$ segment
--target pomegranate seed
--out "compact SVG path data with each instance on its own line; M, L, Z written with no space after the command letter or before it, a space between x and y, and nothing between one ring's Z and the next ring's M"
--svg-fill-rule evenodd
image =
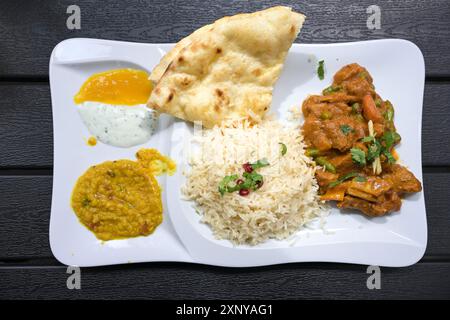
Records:
M240 190L239 191L239 195L244 196L246 196L251 192L247 189L242 189Z
M243 163L243 168L247 173L251 173L253 170L253 169L250 163L245 163L244 165Z
M236 184L239 185L245 182L241 179L237 179L239 180L236 180Z

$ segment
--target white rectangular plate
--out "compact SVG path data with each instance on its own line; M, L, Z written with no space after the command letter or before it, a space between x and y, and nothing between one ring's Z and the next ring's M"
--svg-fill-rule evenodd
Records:
M200 223L191 203L181 199L180 188L185 181L182 173L186 166L186 159L182 152L192 130L191 125L162 115L157 133L148 143L128 149L111 147L100 143L94 147L88 147L85 141L90 136L78 115L72 98L85 80L95 72L122 67L132 67L150 70L158 63L162 55L174 45L170 44L143 44L91 39L70 39L62 42L55 47L50 60L50 80L52 99L54 134L54 174L50 232L51 249L58 260L67 265L91 266L150 261L182 261L224 266L243 267L295 262L318 261L352 263L386 266L408 266L420 260L426 250L427 236L426 214L423 191L407 197L403 202L402 211L383 217L370 219L358 214L332 209L325 226L325 232L316 226L301 230L293 237L284 241L272 240L254 247L232 245L227 241L214 239L208 226ZM395 124L403 139L398 151L405 165L422 181L421 150L421 121L425 71L422 53L413 43L403 40L390 39L364 42L329 44L294 44L289 53L281 76L276 85L271 109L281 119L286 118L289 109L300 104L310 94L318 93L332 82L332 76L344 65L355 62L367 68L373 77L377 92L385 99L389 99L395 107ZM79 223L70 206L71 191L77 179L89 166L108 160L128 158L133 159L136 151L143 147L154 147L174 158L179 166L175 176L159 179L163 190L164 222L148 237L102 242ZM326 72L324 80L320 81L316 73L318 60L325 60Z

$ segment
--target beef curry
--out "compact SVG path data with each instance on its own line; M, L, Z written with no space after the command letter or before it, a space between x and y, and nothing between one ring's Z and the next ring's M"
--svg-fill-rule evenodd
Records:
M314 158L315 162L324 168L316 171L316 176L320 189L321 199L327 201L337 201L338 208L354 208L369 216L380 216L401 209L401 196L405 193L421 192L421 184L407 168L395 163L398 158L394 147L402 140L393 123L394 107L388 100L384 100L376 93L372 77L365 68L357 64L351 64L344 67L335 74L332 85L322 91L322 95L314 95L307 98L301 107L305 118L303 129L308 155Z

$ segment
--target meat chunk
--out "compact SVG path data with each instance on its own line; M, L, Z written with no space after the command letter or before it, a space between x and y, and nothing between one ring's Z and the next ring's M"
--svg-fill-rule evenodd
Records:
M332 144L332 148L336 149L342 152L350 149L353 145L355 143L364 136L364 130L359 123L350 118L346 117L340 117L342 118L333 119L328 121L324 121L322 127L323 130L329 138Z
M317 170L315 175L316 177L316 179L320 187L325 187L325 188L331 183L335 181L339 178L339 175L326 171L321 170Z
M326 151L332 149L332 142L327 135L322 129L322 124L320 120L308 119L303 126L303 132L305 136L305 142L310 146L316 148L321 151ZM311 133L313 132L317 133L314 135Z
M391 183L385 179L375 176L371 176L373 177L367 177L365 182L352 182L351 188L356 189L376 197L378 197L384 193L392 189L392 183Z
M381 196L377 198L377 202L371 202L358 198L350 196L345 196L343 201L337 203L338 208L349 208L356 209L362 211L366 215L371 217L375 217L382 216L390 212L396 211L400 210L401 206L401 199L397 193L393 191L388 191Z
M392 183L394 191L402 193L410 193L422 191L422 187L420 181L407 169L403 166L396 164L387 169L390 171L383 175L383 179L389 180Z
M340 84L347 80L349 80L353 78L357 78L361 79L365 78L365 81L371 83L373 82L372 78L368 72L365 68L356 63L352 63L347 65L343 67L335 74L333 79L335 84Z
M340 86L344 89L347 94L355 96L361 98L367 94L374 94L373 81L368 71L363 67L359 65L354 63L344 67L339 71L335 74L334 79L333 86Z
M310 102L303 104L303 111L306 117L303 129L306 141L308 144L322 151L327 151L331 149L336 149L342 152L350 149L355 143L366 135L366 124L353 117L349 117L351 109L348 105L340 103L328 103L330 104L320 103L316 104Z
M352 170L354 166L350 153L345 153L347 154L337 155L335 156L330 159L330 163L332 163L339 172L348 172Z

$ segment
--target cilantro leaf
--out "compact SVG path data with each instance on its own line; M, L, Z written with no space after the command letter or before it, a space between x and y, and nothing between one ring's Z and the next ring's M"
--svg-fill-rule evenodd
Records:
M388 151L396 142L400 141L401 137L400 136L397 132L393 131L386 131L383 135L382 140L383 140L385 144L385 147Z
M352 161L362 166L366 164L366 156L364 151L358 148L351 148L350 152L351 152Z
M225 176L219 183L218 190L222 197L226 193L232 193L236 191L247 190L247 191L252 190L254 191L260 188L263 184L263 176L255 171L254 170L262 167L269 166L269 163L265 157L252 164L245 163L244 167L245 171L241 177L237 174ZM248 166L252 166L250 170L246 170Z
M372 145L371 143L368 147L367 161L371 161L375 160L375 158L379 157L382 150L382 147L380 143L375 139L374 138Z
M365 143L367 142L371 142L375 140L376 139L372 136L367 136L361 139L361 141Z
M355 130L350 126L346 124L344 124L340 126L340 129L341 131L344 135L348 135L349 133L353 133Z
M225 192L229 192L228 189L230 188L229 184L234 181L238 179L238 175L234 174L236 175L225 176L219 184L218 190L221 195L223 196L225 193Z
M254 170L255 170L259 168L265 167L270 165L267 159L265 158L263 158L254 163L250 164L253 169Z
M324 60L320 60L322 61L319 61L317 71L318 76L320 80L323 80L324 78L324 72L325 74L324 67Z
M263 176L255 172L247 173L249 172L245 172L244 171L243 176L246 180L241 184L239 185L241 190L242 189L250 189L255 190L259 188L262 185L263 181Z
M394 164L396 161L392 154L387 150L383 150L383 154L385 155L387 159L389 164Z

